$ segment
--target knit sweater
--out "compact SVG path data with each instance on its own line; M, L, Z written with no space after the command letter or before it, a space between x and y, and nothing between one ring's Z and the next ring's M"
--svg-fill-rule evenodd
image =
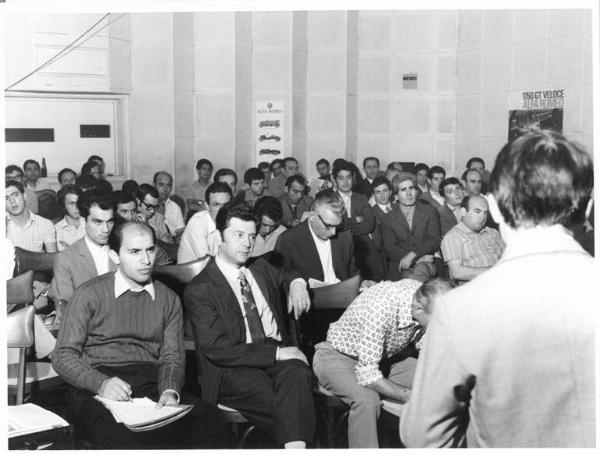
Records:
M177 295L160 282L154 282L155 300L146 291L134 292L129 290L115 298L115 272L110 272L84 283L77 289L71 302L67 307L52 360L55 370L68 384L97 393L105 379L110 378L95 369L100 366L121 366L150 363L158 366L157 383L159 394L169 389L180 393L184 379L185 357L183 343L183 320L181 303Z

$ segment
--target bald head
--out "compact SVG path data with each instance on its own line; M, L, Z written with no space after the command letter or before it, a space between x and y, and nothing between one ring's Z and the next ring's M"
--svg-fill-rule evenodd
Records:
M470 169L465 171L463 175L463 179L464 187L468 194L479 195L481 192L481 188L482 180L481 173L476 169Z
M485 226L489 212L489 208L487 200L482 195L469 195L464 198L461 204L463 215L462 222L473 231L478 232L482 230Z
M154 186L157 190L159 194L159 199L163 202L167 200L171 192L173 183L173 178L168 172L164 171L158 171L154 176L153 180Z

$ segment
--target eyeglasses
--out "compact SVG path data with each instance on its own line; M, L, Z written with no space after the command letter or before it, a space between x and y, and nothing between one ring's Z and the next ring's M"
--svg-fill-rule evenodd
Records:
M258 227L261 228L261 227L268 231L269 232L271 232L277 229L278 228L278 224L268 225L270 224L259 223Z
M339 226L326 223L323 219L320 214L317 214L317 216L327 231L328 230L332 230Z
M158 205L152 205L147 203L143 201L140 203L144 205L150 210L156 211L159 207Z

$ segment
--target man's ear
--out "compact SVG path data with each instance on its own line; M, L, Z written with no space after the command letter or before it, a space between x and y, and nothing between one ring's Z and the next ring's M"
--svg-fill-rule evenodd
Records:
M109 258L116 264L120 264L120 262L118 254L112 249L110 249L108 253L109 254Z
M495 198L492 193L488 193L486 196L488 203L489 211L492 216L493 220L498 224L505 224L505 221L500 211Z
M466 209L463 207L461 207L461 211L463 218L467 213L467 209Z

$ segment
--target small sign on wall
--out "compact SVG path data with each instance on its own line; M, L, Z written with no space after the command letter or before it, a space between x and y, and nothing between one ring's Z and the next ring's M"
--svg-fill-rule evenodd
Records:
M281 158L284 154L283 137L283 101L260 101L256 103L255 120L255 141L256 163L263 161L270 162L277 158Z
M403 89L417 89L418 75L417 73L404 73L403 76Z

